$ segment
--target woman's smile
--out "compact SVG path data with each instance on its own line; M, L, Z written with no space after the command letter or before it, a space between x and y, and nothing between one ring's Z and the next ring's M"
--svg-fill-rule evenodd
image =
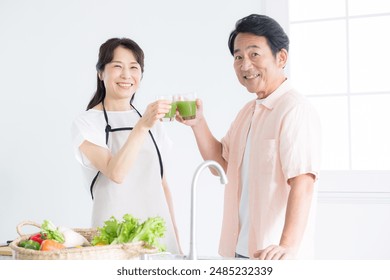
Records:
M135 84L131 83L126 83L120 82L122 83L117 83L117 85L121 88L125 89L129 89Z

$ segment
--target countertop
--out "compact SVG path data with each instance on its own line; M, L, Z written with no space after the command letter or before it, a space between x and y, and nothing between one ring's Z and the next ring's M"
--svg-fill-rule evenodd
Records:
M10 247L8 246L2 246L4 247L0 247L0 260L8 260L12 259L12 251Z

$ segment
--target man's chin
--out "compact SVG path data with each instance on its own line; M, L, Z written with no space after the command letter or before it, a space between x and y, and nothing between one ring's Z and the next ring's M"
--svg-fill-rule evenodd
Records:
M251 87L246 87L247 91L250 93L257 93L257 90L255 88Z

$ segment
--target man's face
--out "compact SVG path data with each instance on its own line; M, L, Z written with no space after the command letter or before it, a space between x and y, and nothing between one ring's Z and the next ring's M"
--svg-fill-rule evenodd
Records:
M242 85L246 87L249 92L257 94L259 98L264 98L273 92L285 79L283 68L285 66L287 59L287 51L283 49L276 54L276 57L273 55L265 37L255 35L248 33L239 33L235 39L234 44L234 68L239 81Z

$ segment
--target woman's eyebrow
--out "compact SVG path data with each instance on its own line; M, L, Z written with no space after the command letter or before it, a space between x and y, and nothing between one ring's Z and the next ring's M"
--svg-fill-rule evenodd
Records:
M114 60L109 63L124 63L124 62L116 60ZM136 61L131 61L130 64L140 64Z

